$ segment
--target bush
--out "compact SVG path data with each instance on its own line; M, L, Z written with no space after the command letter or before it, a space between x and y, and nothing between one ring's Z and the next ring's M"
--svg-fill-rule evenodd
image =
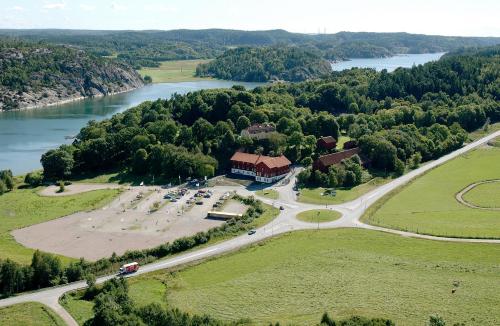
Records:
M43 176L41 172L31 172L27 174L26 175L24 181L24 182L32 187L37 187L41 185L43 181Z

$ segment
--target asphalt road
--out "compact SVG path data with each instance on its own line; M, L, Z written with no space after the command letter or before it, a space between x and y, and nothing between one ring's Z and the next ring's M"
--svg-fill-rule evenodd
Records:
M296 230L314 229L319 228L323 229L353 227L388 232L403 236L443 241L465 242L500 243L500 240L457 238L449 238L424 235L379 227L365 224L359 220L365 211L379 199L393 190L405 184L414 178L439 165L464 153L484 144L494 138L500 136L499 130L438 159L422 166L349 202L337 205L328 205L329 209L337 210L343 214L341 218L332 222L318 224L302 222L295 218L298 213L312 209L325 209L325 205L316 205L297 202L293 188L296 171L290 176L291 180L286 185L273 187L279 192L279 200L274 200L259 198L264 202L278 207L283 205L284 209L280 212L279 216L270 223L262 227L253 235L244 235L194 251L142 266L138 272L127 277L133 277L154 271L165 269L229 252L280 234ZM65 293L86 287L86 283L81 281L57 287L42 290L0 300L0 307L27 302L39 302L48 306L61 316L68 325L77 325L76 321L69 314L58 302L59 298ZM117 276L109 275L97 279L98 284ZM249 191L241 190L240 192L244 194Z

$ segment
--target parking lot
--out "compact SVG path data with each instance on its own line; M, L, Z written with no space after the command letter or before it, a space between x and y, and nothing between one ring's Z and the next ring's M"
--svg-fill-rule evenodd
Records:
M221 210L226 212L242 214L245 210L245 206L239 202L230 199L230 194L238 188L219 187L195 189L182 189L176 188L164 189L160 187L130 187L111 203L101 209L89 212L81 212L61 218L14 231L12 233L17 241L28 247L76 258L84 257L89 260L95 260L105 257L109 257L112 253L121 254L128 250L149 248L185 236L189 236L222 224L225 220L207 218L207 213L212 210Z

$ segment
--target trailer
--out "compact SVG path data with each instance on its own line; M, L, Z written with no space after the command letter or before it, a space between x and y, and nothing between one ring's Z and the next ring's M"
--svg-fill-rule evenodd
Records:
M139 268L139 264L136 262L131 262L133 263L124 264L119 270L119 274L128 274L132 273L137 272Z

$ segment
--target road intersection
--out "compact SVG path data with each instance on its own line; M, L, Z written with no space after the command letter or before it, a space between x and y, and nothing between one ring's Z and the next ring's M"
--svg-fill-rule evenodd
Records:
M317 205L298 202L293 187L297 171L290 176L290 181L284 185L273 187L279 194L279 200L274 200L259 197L263 202L277 207L284 206L278 217L268 224L258 229L254 235L243 235L200 249L142 266L138 272L127 277L133 277L147 273L177 266L240 249L241 248L284 233L298 230L344 228L360 228L386 232L408 237L443 241L466 242L472 243L476 242L500 244L500 240L437 237L374 226L363 223L359 220L370 206L387 194L418 176L452 159L484 144L500 135L499 130L438 159L424 165L349 202L336 205L328 205L328 209L336 210L342 213L342 217L335 221L323 223L310 223L299 221L296 217L298 213L313 209L324 209L326 205ZM86 287L85 281L73 283L24 294L0 300L0 307L27 302L39 302L50 307L69 325L78 325L72 317L59 303L59 298L65 293ZM108 275L97 279L98 284L103 283L117 275ZM237 188L242 195L249 195L254 193L242 188Z

